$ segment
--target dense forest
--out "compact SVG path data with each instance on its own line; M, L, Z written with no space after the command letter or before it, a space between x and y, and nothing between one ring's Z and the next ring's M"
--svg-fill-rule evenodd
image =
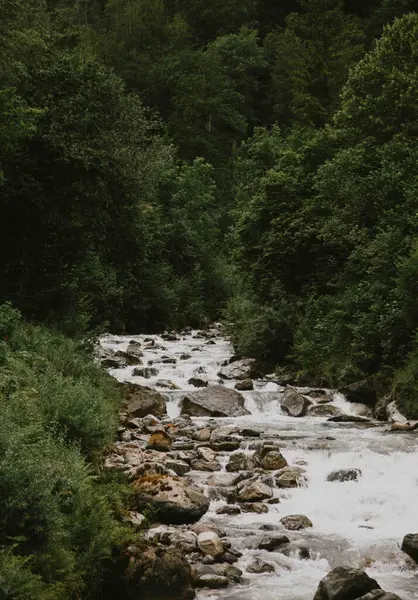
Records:
M101 597L98 564L124 533L110 513L117 500L108 491L96 514L97 490L89 475L97 452L111 440L116 426L117 389L88 360L79 340L94 331L147 332L224 320L239 355L255 357L271 368L305 382L337 386L364 379L395 397L408 417L418 416L418 23L417 0L0 0L0 212L2 217L0 299L0 334L1 460L12 466L0 476L0 549L0 592L1 599ZM51 537L39 540L25 511L33 504ZM93 390L109 400L84 417L84 398ZM35 444L46 463L44 480L29 457ZM30 477L39 477L39 489L23 500L19 494ZM7 529L12 508L26 534ZM73 489L71 503L63 490L57 501L54 485ZM27 531L32 531L35 547L25 548ZM56 408L45 400L53 395L63 399ZM65 537L57 540L58 521Z

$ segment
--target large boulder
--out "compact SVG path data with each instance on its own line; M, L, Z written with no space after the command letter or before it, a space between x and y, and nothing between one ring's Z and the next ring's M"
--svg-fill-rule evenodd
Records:
M263 469L268 470L278 470L286 467L288 463L281 453L273 450L266 453L261 461L261 465Z
M373 380L369 379L358 381L347 385L339 390L346 398L349 402L362 403L372 408L374 408L377 402L377 398L376 389Z
M226 467L226 472L236 472L248 470L252 470L258 466L258 462L254 458L247 454L243 452L236 452L238 453L232 454Z
M222 386L212 386L207 388L203 388L197 391L191 392L184 396L181 401L181 414L199 417L236 417L246 415L250 413L244 408L244 397L236 391Z
M292 388L288 388L284 393L284 396L281 403L281 408L285 414L294 417L300 417L305 416L309 407L311 406L312 402Z
M411 557L414 561L418 563L418 534L408 534L404 537L401 549Z
M162 600L160 598L178 600L191 600L196 596L192 586L193 581L191 567L185 558L181 549L177 547L167 547L160 545L153 545L149 543L144 543L138 547L128 548L125 555L129 562L123 578L130 598L134 598L138 600Z
M182 479L168 475L151 475L142 477L135 481L133 485L135 493L135 508L140 511L150 507L156 511L156 517L160 522L168 524L184 524L193 523L199 520L207 511L209 507L209 500L203 493L200 488Z
M166 414L166 402L163 396L156 391L149 388L129 383L130 384L124 384L124 396L126 404L126 411L130 419L131 418L140 418L151 414L152 415L160 417Z
M218 372L218 376L224 379L233 380L245 380L250 379L258 375L257 366L257 360L249 358L245 358L240 360L235 361L225 366Z
M378 583L367 575L364 571L357 569L346 567L338 567L329 573L320 581L314 600L358 600L370 592L381 589Z
M297 487L302 486L306 483L306 478L305 474L306 472L303 468L296 466L288 466L279 471L275 478L276 484L279 488L293 488Z

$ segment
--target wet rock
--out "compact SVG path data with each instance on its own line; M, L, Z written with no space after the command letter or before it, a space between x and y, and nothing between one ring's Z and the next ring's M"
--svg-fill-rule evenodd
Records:
M137 377L141 377L147 379L149 379L153 377L158 375L158 371L156 368L150 367L144 367L140 368L136 368L132 370L132 376Z
M192 523L200 519L207 511L209 507L209 501L204 495L200 488L187 482L183 479L165 475L153 475L140 478L134 482L135 500L136 508L140 511L150 507L156 511L158 520L163 523L172 524L183 524Z
M200 442L204 442L209 441L209 440L211 436L211 429L207 428L203 428L193 432L192 437L195 440Z
M317 404L309 407L308 412L307 411L308 416L324 417L335 416L339 416L343 414L341 410L333 405L327 404Z
M280 521L284 527L286 529L290 531L295 531L307 528L313 527L313 525L309 518L303 515L290 515L283 517Z
M344 415L337 416L328 418L327 421L331 422L344 423L370 423L370 420L364 417L359 416L355 415L348 415L344 414Z
M126 404L126 411L130 419L144 417L151 414L159 417L166 414L166 403L164 397L156 391L149 388L133 384L124 384L124 397Z
M235 389L239 391L250 391L254 389L253 381L250 379L245 379L242 381L238 381L235 385Z
M268 486L258 481L245 481L238 484L237 491L237 498L239 502L258 502L272 498L273 494L272 489Z
M256 451L254 455L258 460L262 460L268 452L280 452L280 446L278 442L268 441L267 442L263 442L259 445L258 446Z
M180 548L172 547L156 546L146 543L133 547L128 548L125 553L128 566L123 579L130 598L144 598L144 600L158 600L162 598L180 600L191 600L196 596L192 587L192 571Z
M189 393L182 398L181 403L181 414L187 414L193 416L231 417L243 416L250 413L244 407L244 399L239 393L234 390L218 386L211 386L197 391Z
M177 363L177 360L173 357L161 357L161 358L160 362L163 364L173 364L173 365Z
M369 379L358 381L347 385L339 390L346 398L350 402L360 403L365 404L373 409L377 402L377 398L375 386L373 380Z
M168 389L171 390L179 390L180 388L175 383L170 380L166 380L160 379L155 382L155 387Z
M138 529L142 529L144 526L146 522L146 517L142 514L138 512L132 511L131 511L127 520L131 523L134 528Z
M231 487L237 484L241 480L240 476L235 474L224 472L219 472L210 476L209 476L207 480L207 484L214 487Z
M225 436L217 441L211 441L210 448L217 452L231 452L239 449L241 445L241 439L236 436Z
M263 550L270 551L274 551L285 544L291 543L287 536L283 535L284 536L267 536L262 539L258 545L258 549Z
M180 341L180 337L177 334L173 332L168 332L170 333L163 333L161 336L162 339L166 341L174 342L176 341Z
M377 419L383 421L389 421L387 410L388 406L392 400L390 395L386 395L378 399L373 411L373 416Z
M154 450L168 452L171 448L172 440L170 436L164 431L160 431L153 433L150 437L147 445L147 449L152 449Z
M231 581L235 583L242 583L242 570L230 564L226 563L227 564L220 564L215 566L217 573L226 577Z
M362 470L355 468L347 469L334 470L327 476L326 480L330 482L337 482L358 481L362 474Z
M246 568L247 572L252 573L258 574L269 573L275 572L275 568L273 564L269 563L266 562L258 558L257 558Z
M190 471L191 468L189 464L184 461L180 460L167 460L165 463L166 467L171 470L178 476L183 476Z
M224 367L218 372L218 376L224 379L245 380L253 378L258 375L257 362L255 359L247 358L235 361Z
M207 387L208 385L208 381L202 378L197 377L193 377L188 380L188 384L198 388Z
M418 563L418 533L416 534L408 534L404 537L401 550L407 554L416 562Z
M281 470L275 477L276 485L281 488L292 488L304 485L306 482L306 478L305 476L306 472L302 467L289 466Z
M210 472L214 472L218 471L220 467L218 463L216 461L212 462L208 462L202 459L194 459L196 460L192 460L191 465L192 469L197 471Z
M404 423L392 423L390 429L391 432L411 432L417 429L418 429L418 422L413 425L412 425L408 422Z
M400 597L394 594L386 592L380 589L376 589L364 595L357 599L358 600L401 600Z
M187 439L177 439L176 441L172 443L172 450L182 451L193 450L195 446L195 443Z
M216 460L216 453L211 449L207 447L202 446L202 447L197 448L196 453L197 457L202 459L208 462L212 462Z
M244 437L260 437L261 433L260 431L250 428L244 428L239 431L239 434L243 436Z
M184 353L182 354L181 354L179 358L181 359L179 360L183 360L182 361L191 359L191 354Z
M288 463L281 453L277 451L268 451L265 455L261 461L261 465L263 469L268 470L278 470L286 467Z
M229 551L224 553L220 558L222 561L232 565L238 561L242 556L242 553L234 549L230 549Z
M203 522L196 523L189 527L189 529L198 535L204 532L208 532L208 531L216 533L220 538L224 537L225 533L211 521Z
M115 352L115 357L122 359L125 365L132 366L138 365L142 365L143 364L141 358L144 354L141 352L136 353L138 354L132 354L127 352L119 351L121 350Z
M228 504L221 507L216 510L216 514L223 515L229 515L231 516L236 515L241 513L241 510L239 506L233 505L228 505Z
M226 551L218 535L214 532L206 531L208 532L203 532L198 536L197 543L200 550L205 554L215 557L222 555Z
M176 546L181 547L184 551L188 553L196 551L198 547L198 536L194 532L190 531L183 531L176 529L169 529L162 532L159 536L159 542L167 546Z
M224 576L213 574L206 574L198 577L196 583L197 587L203 587L211 589L220 589L228 587L229 583L229 579Z
M238 452L233 454L232 454L226 467L226 472L235 472L248 470L252 470L258 466L258 462L254 458L243 452Z
M372 591L381 588L375 580L371 578L362 570L346 567L337 567L323 578L319 584L314 600L356 600Z
M247 513L263 514L267 514L268 512L268 506L262 503L256 502L248 502L250 503L246 503L242 504L242 512Z
M284 397L281 403L281 408L285 414L294 417L300 417L305 416L309 407L312 403L310 400L300 394L295 390L291 388L287 388L284 393Z

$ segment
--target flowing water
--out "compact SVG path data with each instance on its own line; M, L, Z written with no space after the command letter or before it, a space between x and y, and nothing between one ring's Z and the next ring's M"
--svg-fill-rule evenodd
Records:
M390 434L385 424L365 428L353 423L341 424L328 422L324 417L292 418L283 414L280 407L283 388L270 380L254 381L255 391L244 392L245 406L251 414L245 417L216 419L220 425L244 425L259 430L262 439L276 439L289 464L304 460L308 481L307 487L274 491L280 498L280 504L270 505L268 514L245 513L233 516L215 514L216 509L225 503L214 490L205 489L212 499L209 514L227 534L233 546L244 554L237 565L245 572L246 584L219 591L199 591L199 598L254 600L312 600L319 581L325 574L338 565L348 565L366 569L369 575L376 578L383 589L396 593L404 600L418 599L418 574L400 548L404 534L418 532L418 437L413 434ZM144 356L142 361L158 370L158 375L146 379L132 376L133 367L110 370L111 374L121 381L130 381L156 388L168 398L168 414L172 417L179 415L179 400L183 391L197 389L187 381L196 374L207 379L210 385L219 383L218 372L222 363L233 355L233 349L227 340L218 335L211 344L196 332L191 332L176 341L168 341L158 336L107 336L102 339L102 347L114 350L125 350L130 340L140 341ZM287 557L282 553L257 550L256 545L268 529L275 528L284 534L279 518L291 514L304 514L311 519L314 528L289 533L293 549ZM325 479L332 470L357 467L363 472L358 482L330 483ZM248 574L244 569L256 556L276 565L276 573ZM332 402L347 414L356 414L362 408L349 403L337 392ZM205 483L210 473L192 472L192 477L201 484ZM310 559L301 560L298 548L310 548ZM180 390L171 391L161 380L175 384ZM175 365L161 362L165 357L176 358ZM234 387L236 381L224 381L226 387ZM152 347L144 339L152 339ZM224 466L228 458L225 454Z

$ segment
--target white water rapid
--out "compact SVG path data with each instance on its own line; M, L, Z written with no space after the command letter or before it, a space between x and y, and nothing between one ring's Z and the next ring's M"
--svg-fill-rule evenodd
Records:
M328 422L326 417L312 417L292 418L283 414L280 408L283 388L268 379L254 381L254 391L244 392L245 406L251 414L244 417L217 419L219 425L240 424L260 432L260 440L278 440L282 452L289 464L302 464L307 473L307 486L291 489L275 489L275 495L280 497L280 503L270 505L267 514L242 513L234 516L215 514L216 509L225 503L214 490L205 489L212 499L209 514L227 534L233 546L244 554L237 564L244 572L245 583L225 590L203 590L198 592L199 599L248 600L312 600L319 582L325 574L338 565L353 566L365 569L387 591L398 594L402 600L418 599L418 571L399 548L405 534L418 532L418 435L387 433L387 424L377 423L367 427L363 424ZM207 379L209 385L219 383L218 372L223 362L232 357L233 349L227 340L215 332L212 342L192 331L171 342L158 336L106 336L100 341L103 348L124 351L130 340L140 341L143 366L152 366L158 373L146 378L132 376L135 367L111 369L110 373L121 382L130 381L157 389L167 397L168 414L172 417L179 415L179 400L185 390L196 390L187 381L196 374ZM266 533L269 529L288 534L292 542L290 555L255 549L260 537L260 527ZM290 514L304 514L313 522L312 528L294 532L285 532L280 523L280 518ZM334 469L357 468L363 473L358 481L326 482L327 475ZM257 556L275 565L275 573L251 574L244 569ZM357 414L362 408L349 403L339 394L334 394L332 404L347 414ZM210 473L193 471L189 474L197 482L204 485ZM309 548L311 558L302 560L298 548ZM251 439L245 439L240 450L251 449ZM236 381L224 381L225 386L233 388ZM176 359L175 363L165 362L165 357ZM232 453L225 453L224 465ZM193 419L200 423L206 419Z

